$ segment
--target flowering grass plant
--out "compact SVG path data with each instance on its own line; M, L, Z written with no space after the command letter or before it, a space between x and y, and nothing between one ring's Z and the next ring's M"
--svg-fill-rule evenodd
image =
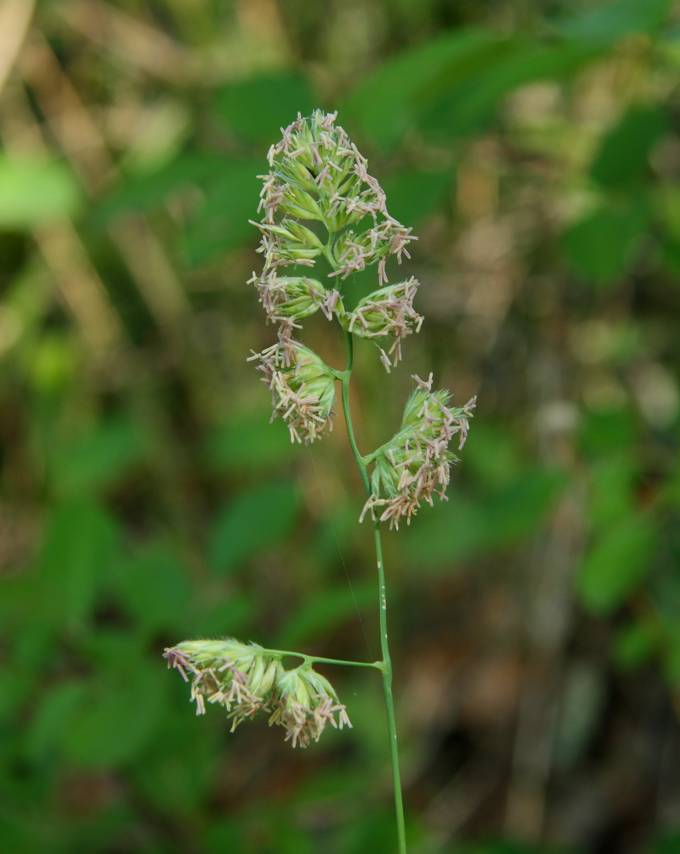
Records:
M264 713L270 725L281 726L292 747L305 747L318 740L327 725L337 728L351 726L347 711L330 682L313 668L316 663L374 668L382 674L391 759L399 852L407 851L387 623L387 596L380 527L385 523L396 529L404 519L408 525L423 503L431 505L435 497L445 499L452 465L457 459L449 445L462 449L475 403L474 398L461 407L452 406L450 391L433 389L432 373L426 381L414 376L415 388L406 404L400 428L391 439L366 456L359 451L352 421L349 392L352 372L354 335L372 341L387 372L401 360L403 339L420 331L424 319L413 307L420 283L413 277L390 285L387 263L407 258L415 235L388 213L386 196L377 180L368 173L367 162L342 128L336 124L336 114L316 110L310 118L299 117L282 132L282 139L270 148L259 206L263 269L251 279L268 320L277 327L277 341L252 357L272 395L272 416L284 419L293 442L312 443L331 430L338 384L350 445L367 495L359 519L371 519L377 568L381 659L374 662L347 661L261 647L231 639L186 641L164 651L168 663L188 682L197 714L205 713L206 703L223 707L234 731L244 721ZM339 326L346 340L347 360L343 370L333 368L297 339L304 319L318 311ZM351 275L374 265L377 289L363 297L352 311L345 310L341 284ZM281 660L292 655L302 660L299 666L285 670Z

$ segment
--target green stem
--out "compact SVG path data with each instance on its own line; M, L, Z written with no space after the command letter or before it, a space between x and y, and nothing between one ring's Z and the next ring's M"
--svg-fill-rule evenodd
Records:
M390 749L399 854L406 854L405 822L399 763L397 731L392 690L392 666L388 640L387 621L387 600L380 523L376 518L373 523L374 543L378 577L380 638L382 661L383 684L387 718ZM347 357L346 369L341 375L342 391L342 404L350 445L367 494L371 494L370 483L366 463L360 452L356 441L350 407L350 382L353 364L353 335L346 331Z
M281 657L289 656L293 657L302 658L305 662L316 663L321 663L344 666L359 667L365 667L383 670L383 665L382 661L369 662L339 659L325 657L307 654L295 651L272 649L262 649L267 654L272 656Z

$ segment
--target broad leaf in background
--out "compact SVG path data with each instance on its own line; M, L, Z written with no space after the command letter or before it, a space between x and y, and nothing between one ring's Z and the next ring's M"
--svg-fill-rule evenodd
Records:
M604 188L629 190L646 177L649 170L649 157L653 147L669 127L668 117L665 111L656 105L631 107L614 127L606 134L599 147L591 165L591 177Z
M167 706L168 683L163 672L156 664L140 657L139 647L134 647L134 653L118 661L109 661L88 681L81 703L77 705L62 733L63 750L66 758L75 764L90 767L120 767L135 758L153 737L161 715Z
M612 44L625 36L641 32L652 32L659 29L667 17L670 7L670 0L609 0L609 1L562 20L553 22L552 26L558 33L571 39L606 45Z
M139 421L127 416L113 416L98 423L90 433L77 437L70 437L66 443L57 444L53 450L52 471L56 491L62 494L75 495L102 489L123 478L131 466L140 461L150 446L149 438L145 434Z
M404 532L402 548L406 567L417 574L424 570L434 573L446 573L462 561L483 555L518 542L535 531L551 508L566 482L560 472L525 469L519 478L474 501L454 492L447 503L419 516L417 529L409 528Z
M393 148L422 112L423 100L428 98L431 84L443 75L463 77L477 72L488 62L503 55L504 43L495 35L486 31L470 29L447 34L419 46L403 52L388 61L366 78L351 92L340 112L341 120L346 115L375 143L386 149Z
M474 68L452 66L444 70L432 82L423 105L419 126L428 137L444 141L452 136L464 135L483 129L496 115L504 97L524 85L544 80L559 80L568 78L599 54L593 47L576 44L538 45L520 37L499 43L495 52Z
M189 572L170 543L159 543L148 546L132 557L120 562L107 585L120 599L125 612L133 617L142 634L158 632L164 629L168 632L179 631L179 627L186 625L191 601L191 589Z
M658 222L663 233L661 237L662 260L667 269L671 272L675 280L680 276L680 191L676 185L668 184L662 184L655 187L652 196L652 200L654 216Z
M579 442L582 449L589 459L610 457L614 455L620 458L626 455L633 457L635 443L638 438L636 415L632 408L627 406L609 406L584 411L580 429Z
M597 614L606 614L621 605L642 583L650 567L657 544L657 532L655 524L651 518L640 513L622 518L618 524L607 529L599 536L587 555L581 568L576 583L579 595L586 607Z
M629 456L615 453L592 462L590 470L590 496L588 520L593 529L606 529L621 518L626 516L633 510L635 477L638 473L636 464Z
M204 444L204 454L206 462L213 471L267 471L273 466L286 464L295 456L299 449L291 441L286 425L280 420L269 423L270 410L240 414L215 428L207 437Z
M245 141L263 144L262 156L266 155L266 148L280 133L280 128L287 126L297 114L308 115L318 104L307 80L300 75L288 72L251 77L225 86L216 95L213 107L213 115L229 130Z
M262 158L255 160L231 159L225 156L219 167L211 177L203 202L189 219L183 241L185 256L190 266L198 266L223 255L227 252L249 243L257 243L256 230L248 221L256 215L260 186L257 176L267 164L263 154Z
M49 515L37 563L38 572L36 597L47 620L65 624L69 631L81 630L87 626L100 584L112 570L120 549L119 532L115 521L95 503L75 499L54 507Z
M77 183L72 174L64 164L56 160L46 160L9 157L0 153L0 228L30 228L76 214L81 201L81 194Z
M389 61L352 92L345 105L348 114L371 140L387 149L393 148L408 129L416 126L427 135L442 138L469 133L480 128L493 117L503 97L521 85L544 79L559 79L571 74L599 54L593 46L576 44L538 45L521 37L505 38L492 33L470 29L452 33L426 45L406 51Z
M242 490L234 500L221 510L213 524L210 551L211 564L217 572L231 571L243 562L270 548L289 533L295 524L300 504L300 496L293 482L277 482L263 484L248 490Z
M94 224L105 225L121 215L149 211L176 197L189 187L195 186L200 187L209 185L213 176L217 173L224 161L224 155L210 151L186 151L179 154L170 161L155 169L135 172L124 173L116 186L99 201L93 211Z
M643 206L617 207L602 205L568 228L563 237L563 246L566 257L572 268L580 277L597 285L610 285L623 277L635 260L637 250L645 233L647 222L646 211Z
M401 170L384 181L384 188L388 198L390 213L400 221L409 223L416 226L435 212L453 194L453 178L450 173L419 170Z
M319 634L332 632L338 625L351 619L360 620L363 610L373 603L376 595L375 586L371 581L351 585L347 583L341 586L323 591L317 591L312 599L305 603L301 603L280 634L278 642L283 648L296 648L315 638Z
M617 631L613 644L613 655L616 662L621 668L626 670L634 668L646 662L658 650L661 640L657 626L653 622L640 620L626 625Z
M24 753L29 760L38 761L46 759L59 751L64 732L70 725L78 710L87 697L87 688L86 681L82 679L65 680L53 686L51 690L43 696L42 702L35 711L24 740Z

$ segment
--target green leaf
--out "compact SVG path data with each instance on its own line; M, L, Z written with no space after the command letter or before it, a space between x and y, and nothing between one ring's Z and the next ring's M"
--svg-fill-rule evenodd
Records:
M527 84L543 80L562 80L573 74L599 54L592 46L576 44L542 45L520 38L499 42L494 53L470 73L468 68L447 70L432 82L418 125L426 135L444 140L452 136L468 134L482 129L494 118L503 99L513 91Z
M291 441L286 425L280 420L270 423L270 412L259 411L253 414L250 412L236 415L227 422L221 425L207 437L204 447L205 459L215 471L265 471L288 462L297 455L298 449Z
M608 132L602 141L592 163L590 172L593 179L605 188L614 189L619 188L630 189L630 185L640 182L646 175L649 168L649 155L655 144L668 127L668 118L666 112L657 106L634 106L627 111L617 125Z
M77 212L80 201L80 192L77 184L71 173L62 162L24 158L19 159L0 154L0 228L29 228L73 215Z
M420 170L401 170L384 181L384 188L387 196L390 213L401 222L410 226L418 225L439 208L452 193L453 183L451 174L447 172L432 172Z
M169 631L177 630L186 623L188 607L191 601L191 590L188 571L171 546L158 542L146 548L131 559L121 563L111 578L112 587L119 595L128 614L134 617L141 628L146 632Z
M231 593L226 596L223 590L216 591L209 588L203 591L203 595L191 610L186 620L182 621L181 625L187 625L186 635L211 636L218 636L226 634L235 635L248 631L258 610L255 599L250 595L235 595Z
M214 101L214 113L220 122L243 139L250 142L270 144L280 136L280 129L288 125L300 113L304 116L310 114L316 105L316 101L307 79L297 74L285 72L254 77L235 83L231 83L219 91Z
M113 633L97 637L92 643L94 674L86 684L81 703L76 708L63 732L62 747L66 759L78 766L100 768L117 768L128 763L141 753L153 736L156 728L166 711L169 682L159 662L150 662L136 640Z
M590 497L589 520L593 527L605 529L622 517L627 515L633 508L633 488L638 466L628 455L615 453L602 459L593 461L590 467Z
M266 165L264 158L255 160L229 160L225 159L209 184L203 204L188 222L184 238L184 253L189 264L193 266L199 266L229 251L257 241L257 230L247 221L256 217L260 186L257 175L262 173Z
M216 571L225 572L232 570L245 561L270 548L290 532L296 520L300 501L299 494L292 482L270 482L243 492L219 513L213 525L210 553L212 565Z
M115 416L97 424L91 432L79 437L70 438L67 443L55 449L52 470L58 492L68 494L82 494L108 486L124 476L128 468L142 458L149 445L147 439L139 423L126 416Z
M617 407L595 409L585 412L580 428L579 441L581 447L589 459L602 458L608 458L615 454L618 458L627 455L630 459L634 457L634 445L637 440L638 434L636 427L636 414L629 408Z
M650 854L676 854L680 849L680 831L676 828L671 830L667 829L662 831L657 832L658 836L650 849Z
M219 777L229 759L229 753L238 743L228 735L225 716L214 710L205 716L196 716L186 685L176 672L165 668L162 661L158 668L163 677L166 704L157 723L153 738L144 748L143 761L132 764L127 773L136 790L149 804L184 820L192 820L201 810L214 791Z
M374 583L362 583L349 586L344 586L316 593L309 601L301 605L290 619L280 634L278 642L283 648L296 647L322 634L328 634L338 625L350 619L360 619L362 609L373 603L376 595Z
M609 613L623 603L632 592L642 583L648 570L657 539L656 527L651 519L643 514L627 517L605 531L587 554L578 576L576 585L579 596L587 608L597 614Z
M654 625L648 622L635 622L625 626L618 631L614 639L613 654L616 662L623 670L629 670L639 666L647 661L659 646L659 634Z
M386 149L393 148L407 130L417 127L429 136L442 137L469 133L482 127L495 113L503 97L520 86L542 79L562 79L578 70L601 52L596 46L573 43L544 45L522 37L501 37L489 31L469 29L445 35L436 40L404 52L388 62L356 88L347 99L344 112L376 143Z
M670 625L666 624L666 631L664 639L664 659L663 664L665 676L670 685L676 688L680 683L680 631L677 620L677 609L671 620Z
M482 554L489 553L517 542L538 529L566 482L560 472L524 469L515 480L474 501L455 493L450 496L450 501L434 509L424 508L419 515L417 523L399 534L406 566L417 572L425 570L450 572L452 566L461 561Z
M160 168L148 171L125 174L116 186L103 197L93 208L93 222L98 225L104 225L121 215L151 210L158 207L178 193L191 186L208 186L224 164L224 155L203 151L187 151L181 153Z
M475 424L474 431L465 445L465 472L474 480L491 489L500 488L517 480L522 468L519 442L508 430L506 425L494 424L488 417L486 420Z
M642 32L653 32L662 26L668 15L670 0L613 0L554 23L554 27L559 33L572 39L586 42L590 41L605 45L612 44L625 36Z
M433 82L444 74L451 78L457 75L461 78L474 74L503 49L498 37L486 31L469 29L450 33L399 54L366 78L351 93L340 112L341 120L346 115L374 142L388 150L395 145L421 112Z
M25 741L25 752L29 759L40 761L44 759L60 745L64 731L69 725L77 710L83 703L87 694L86 683L82 680L70 680L58 684L48 691L29 725Z
M646 211L641 207L632 207L625 209L601 206L570 227L563 236L563 247L567 260L577 274L596 285L610 285L623 277L633 263L647 224Z
M46 617L65 622L70 630L82 629L90 617L99 584L110 572L119 547L119 536L117 528L111 517L94 504L77 499L56 506L48 517L37 565L40 602Z

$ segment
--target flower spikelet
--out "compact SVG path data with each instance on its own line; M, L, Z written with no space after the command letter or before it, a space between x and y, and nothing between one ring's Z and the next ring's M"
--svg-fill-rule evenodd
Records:
M190 700L195 703L197 715L206 714L206 703L223 706L231 723L231 732L261 711L268 716L269 724L284 727L285 739L294 747L307 747L312 741L317 742L328 723L334 728L352 727L345 706L341 704L333 686L307 662L292 670L285 670L280 662L281 655L252 643L248 644L229 638L222 640L205 640L185 641L165 650L164 655L169 667L177 669L184 681L190 683Z
M335 729L352 726L345 706L339 702L337 695L330 682L307 664L293 670L282 672L277 684L277 694L269 721L269 725L277 725L283 727L286 733L285 740L290 742L293 747L307 747L310 743L318 741L328 723Z
M249 718L268 705L270 694L280 668L279 661L267 657L262 648L255 644L244 644L234 639L186 641L165 650L164 654L169 666L177 669L183 679L191 684L190 699L195 703L197 715L205 714L206 702L223 706L232 722L231 731L235 730L240 723Z
M380 347L381 358L389 372L390 366L396 366L401 359L401 341L408 335L419 331L424 318L415 311L413 301L418 289L419 281L412 277L403 282L386 286L362 298L352 312L347 315L344 321L349 331L361 337L373 339L394 338L388 354Z
M260 302L269 320L276 322L295 321L311 315L320 309L326 313L330 294L338 292L327 291L318 280L308 277L295 277L271 275L258 277L254 272L250 282L257 288Z
M263 373L263 380L272 391L273 417L280 416L287 424L292 441L308 444L319 438L326 429L332 429L333 408L335 397L335 374L311 349L285 335L280 335L278 342L260 353L255 353L251 358L259 363L257 368Z
M435 496L445 501L452 465L458 458L448 447L453 438L458 437L458 449L462 448L466 439L475 404L475 397L462 407L450 407L451 393L445 390L432 391L432 374L426 381L415 376L416 387L405 405L400 431L390 440L368 457L373 465L371 473L371 494L361 514L362 521L367 512L376 512L381 521L389 521L390 527L397 528L403 518L409 523L423 501L431 505Z

